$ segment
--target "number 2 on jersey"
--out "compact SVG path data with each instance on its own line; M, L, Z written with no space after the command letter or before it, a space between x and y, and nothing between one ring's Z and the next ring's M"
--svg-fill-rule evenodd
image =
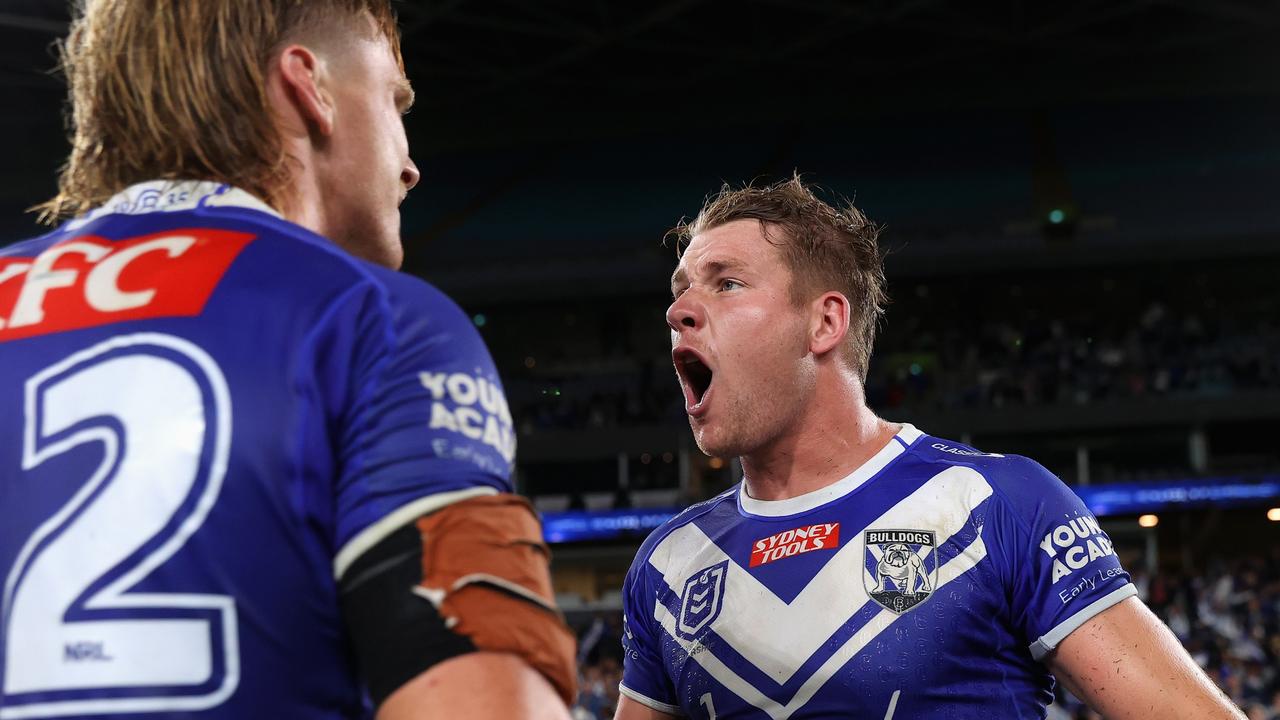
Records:
M203 523L217 499L227 467L232 409L224 377L213 359L191 342L163 334L137 334L113 338L69 357L31 377L26 384L21 482L35 482L35 469L88 447L97 446L102 461L88 471L69 500L29 536L5 578L0 629L4 664L0 719L56 717L61 715L196 710L217 706L234 692L239 675L235 604L230 596L130 591L178 552Z

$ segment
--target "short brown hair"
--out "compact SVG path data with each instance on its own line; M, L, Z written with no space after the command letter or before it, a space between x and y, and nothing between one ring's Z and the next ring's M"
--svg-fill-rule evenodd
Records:
M737 220L752 219L759 221L766 240L780 248L784 259L793 276L791 300L799 305L824 292L837 290L849 300L851 307L851 328L846 344L849 358L865 382L877 326L888 300L883 265L883 255L877 243L880 229L849 201L841 199L834 207L820 199L798 174L789 179L762 187L751 185L736 189L726 185L714 196L709 197L693 221L682 222L669 233L676 238L677 256L681 253L695 235Z
M396 59L400 62L398 29L388 0L80 0L68 36L60 47L60 67L68 80L71 153L60 174L58 195L37 208L48 223L94 208L131 184L152 179L196 179L231 183L278 207L292 176L268 100L266 77L273 50L316 31L364 27L359 17L367 12L377 30L389 40Z

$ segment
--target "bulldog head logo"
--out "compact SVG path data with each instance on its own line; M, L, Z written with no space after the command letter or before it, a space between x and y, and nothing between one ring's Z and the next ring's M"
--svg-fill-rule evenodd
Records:
M885 608L900 614L908 611L928 598L937 586L937 557L935 552L936 536L932 530L869 530L864 533L864 560L867 570L864 576L864 584L870 597Z
M681 607L676 630L681 636L692 640L717 618L723 602L723 593L728 567L728 560L696 572L686 581L681 598Z

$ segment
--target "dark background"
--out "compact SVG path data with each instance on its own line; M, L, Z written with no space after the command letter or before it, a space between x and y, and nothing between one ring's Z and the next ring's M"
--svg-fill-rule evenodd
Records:
M722 184L781 179L798 170L834 195L848 196L883 226L892 298L867 384L870 403L882 416L989 449L1035 456L1071 484L1162 481L1251 482L1280 472L1280 71L1280 4L1258 0L1115 0L1075 3L908 1L763 0L623 2L399 2L406 67L419 98L406 123L422 182L402 207L407 270L442 286L474 316L503 374L521 435L517 483L543 509L681 506L737 481L733 459L707 459L692 446L672 372L663 315L674 254L660 243L665 231ZM1266 507L1162 513L1158 528L1141 530L1132 517L1109 518L1108 528L1151 604L1168 620L1201 604L1209 587L1244 601L1192 619L1184 642L1237 701L1267 703L1276 717L1280 561ZM62 0L0 0L0 246L38 230L24 209L51 196L66 149L52 43L65 29L68 9ZM604 639L584 662L585 686L607 679L584 704L611 702L618 586L639 538L556 548L556 586L571 618L606 612ZM1263 662L1234 651L1211 626L1230 615L1257 632ZM1255 548L1230 561L1219 547Z

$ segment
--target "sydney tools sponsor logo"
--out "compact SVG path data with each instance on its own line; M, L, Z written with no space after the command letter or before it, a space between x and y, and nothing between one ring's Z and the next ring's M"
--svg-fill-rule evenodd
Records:
M788 530L756 541L753 546L750 561L750 567L755 567L797 555L823 549L835 549L839 544L839 522L815 524Z

